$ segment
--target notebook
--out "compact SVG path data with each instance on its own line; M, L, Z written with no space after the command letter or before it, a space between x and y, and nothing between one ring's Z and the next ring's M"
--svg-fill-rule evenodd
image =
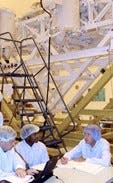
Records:
M52 176L53 176L53 170L55 167L59 158L58 156L54 156L56 157L52 157L46 164L43 170L44 171L39 171L39 173L33 177L35 177L35 180L32 182L35 183L42 183Z
M0 182L4 180L5 181L3 182L8 181L12 183L29 183L33 181L34 179L34 177L30 175L27 175L23 178L17 176L13 173L10 173L8 174L4 177L0 177Z

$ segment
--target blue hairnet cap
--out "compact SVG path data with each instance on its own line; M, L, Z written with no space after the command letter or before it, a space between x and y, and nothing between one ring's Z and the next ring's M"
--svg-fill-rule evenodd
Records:
M40 130L38 126L33 124L27 124L23 126L20 132L20 137L23 139L25 139L34 133L40 132L38 131Z
M14 140L16 138L17 134L13 128L9 126L4 126L0 127L0 141L7 142L11 140Z
M96 125L89 125L84 129L84 133L89 133L95 141L100 140L101 136L101 132L100 128Z

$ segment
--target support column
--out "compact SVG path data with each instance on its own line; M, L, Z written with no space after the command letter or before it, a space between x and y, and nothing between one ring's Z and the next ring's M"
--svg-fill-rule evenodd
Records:
M0 8L0 34L5 32L9 32L13 35L15 32L15 27L16 29L15 24L15 17L16 17L14 13L11 11L5 8Z
M80 4L79 0L63 0L62 6L60 5L58 5L57 16L57 26L62 29L73 29L78 30L80 27Z

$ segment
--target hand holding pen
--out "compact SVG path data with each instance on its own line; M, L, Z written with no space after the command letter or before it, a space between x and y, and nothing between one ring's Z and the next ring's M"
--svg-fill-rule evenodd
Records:
M63 164L67 164L69 160L68 158L63 156L61 159L61 163Z

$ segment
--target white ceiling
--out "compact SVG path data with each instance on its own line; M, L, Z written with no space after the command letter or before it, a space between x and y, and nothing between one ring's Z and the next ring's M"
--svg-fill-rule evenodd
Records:
M32 10L32 8L31 8L33 3L35 2L39 2L39 0L0 0L0 8L7 8L11 10L15 13L17 17L21 17L27 13L28 12Z

